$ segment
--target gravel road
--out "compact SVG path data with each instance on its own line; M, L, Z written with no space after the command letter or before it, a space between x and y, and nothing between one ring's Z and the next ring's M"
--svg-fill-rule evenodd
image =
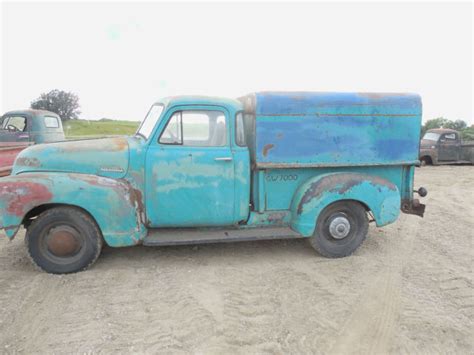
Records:
M120 249L106 248L92 270L71 275L57 276L39 272L30 264L23 246L23 232L12 242L0 237L0 353L90 353L103 352L240 354L255 353L372 353L474 353L473 333L474 297L473 287L474 167L470 166L419 167L416 172L416 186L425 186L430 194L422 200L428 205L425 218L402 215L398 222L384 228L370 227L366 243L351 257L333 260L318 256L305 240L253 242L245 243L152 248L139 247Z

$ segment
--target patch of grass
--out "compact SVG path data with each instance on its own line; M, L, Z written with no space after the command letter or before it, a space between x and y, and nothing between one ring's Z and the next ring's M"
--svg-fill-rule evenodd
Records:
M127 135L133 135L136 131L140 123L135 121L127 121L111 120L107 119L107 120L92 121L82 120L70 120L66 122L63 122L64 131L67 138L94 136L104 136Z

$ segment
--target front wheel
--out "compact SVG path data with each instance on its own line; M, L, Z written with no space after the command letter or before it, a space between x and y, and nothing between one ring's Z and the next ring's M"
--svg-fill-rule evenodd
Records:
M47 272L57 274L61 274L77 272L85 269L94 263L100 254L102 248L103 242L101 233L94 220L87 214L79 209L71 207L57 207L46 211L39 215L28 227L25 240L29 256L38 267Z
M368 220L365 208L359 203L352 201L340 201L327 206L320 214L317 220L316 228L314 233L310 240L312 247L322 255L331 258L338 258L347 256L353 253L364 241L368 232Z

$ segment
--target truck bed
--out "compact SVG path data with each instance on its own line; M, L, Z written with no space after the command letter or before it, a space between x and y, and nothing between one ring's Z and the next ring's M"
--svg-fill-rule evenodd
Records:
M12 167L14 161L17 155L24 149L32 144L28 142L23 143L11 142L0 142L0 176L6 176L10 174Z

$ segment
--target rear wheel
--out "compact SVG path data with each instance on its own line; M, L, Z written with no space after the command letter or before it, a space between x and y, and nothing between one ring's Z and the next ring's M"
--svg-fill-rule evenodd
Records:
M39 215L28 227L25 240L29 256L36 265L43 270L50 273L60 274L77 272L85 269L94 263L100 254L102 248L103 242L101 233L94 220L84 212L76 208L70 207L57 207L46 211Z
M420 164L421 166L432 165L432 161L430 157L429 156L425 156L420 159Z
M318 218L314 235L310 238L310 242L314 249L324 256L332 258L337 258L347 256L353 253L364 241L368 232L368 220L365 208L359 203L352 201L340 201L327 206L320 214Z

